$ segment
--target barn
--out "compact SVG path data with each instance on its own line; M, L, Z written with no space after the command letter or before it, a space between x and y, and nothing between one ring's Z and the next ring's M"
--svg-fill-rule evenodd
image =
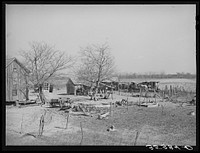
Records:
M15 101L20 100L18 101L28 100L28 75L30 72L26 67L15 58L8 58L10 59L6 59L6 101L8 102Z
M66 94L71 95L75 95L76 94L76 90L74 82L69 78L67 78L66 83Z

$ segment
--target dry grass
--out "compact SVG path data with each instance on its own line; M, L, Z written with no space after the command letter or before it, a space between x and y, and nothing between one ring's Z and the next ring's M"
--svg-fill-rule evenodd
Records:
M7 107L6 112L6 144L9 145L82 145L129 145L131 146L136 145L157 144L188 145L196 145L196 116L186 115L191 111L196 111L196 106L188 106L178 107L179 104L168 102L162 102L162 99L157 99L161 106L161 107L150 108L146 107L140 107L132 104L139 102L139 97L129 97L128 100L130 105L127 107L122 106L116 107L112 107L112 116L109 116L108 119L98 120L98 112L110 111L110 102L128 98L125 96L115 94L113 99L103 100L93 102L87 99L87 97L77 96L70 96L73 100L78 99L78 101L86 104L100 106L101 103L108 103L108 105L104 105L97 110L93 112L93 116L84 116L79 113L79 115L74 115L71 112L69 120L69 113L65 113L64 111L59 111L60 108L46 108L39 106L30 106L18 108L19 107ZM40 117L44 114L45 109L46 113L44 117L44 129L41 137L23 136L24 133L28 133L33 135L37 135L40 121ZM109 126L114 125L116 129L115 131L106 131ZM22 121L22 113L23 114L23 120Z
M20 131L20 122L15 121L21 119L21 115L17 115L19 111L24 112L30 111L30 108L14 108L7 110L7 114L8 120L6 130L7 135L6 140L6 144L11 145L80 145L80 140L82 145L144 145L148 143L151 144L173 144L182 145L186 144L191 145L196 145L196 117L187 115L188 111L195 110L195 106L181 107L169 107L165 106L165 115L161 115L162 111L162 107L154 108L139 107L132 105L134 106L129 106L129 110L127 111L126 107L119 107L114 109L112 116L107 119L102 120L98 120L96 114L92 117L84 116L71 116L68 124L68 128L66 130L66 120L67 114L61 111L56 108L52 108L51 113L53 116L51 122L45 125L43 134L42 134L41 138L23 137L19 134L10 130ZM32 123L32 128L28 130L29 126L24 126L26 132L27 133L37 133L39 120L35 119L34 123ZM116 126L116 131L107 131L106 129L111 126L112 125ZM37 113L40 108L39 106L34 109ZM11 117L15 122L10 121ZM141 129L140 132L135 132L139 129ZM46 120L51 117L46 116ZM56 127L62 127L64 128L55 128ZM35 111L31 113L36 114ZM84 132L84 139L83 136L83 130ZM26 122L24 119L24 125ZM14 128L18 126L18 129Z

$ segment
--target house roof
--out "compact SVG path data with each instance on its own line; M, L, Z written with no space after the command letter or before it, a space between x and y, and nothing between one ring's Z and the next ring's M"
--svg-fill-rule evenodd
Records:
M10 65L15 58L8 58L10 59L6 59L6 67Z
M6 69L14 60L19 66L20 64L20 68L21 67L28 73L30 73L30 69L29 71L22 63L17 60L17 58L13 57L15 58L7 58L6 61Z

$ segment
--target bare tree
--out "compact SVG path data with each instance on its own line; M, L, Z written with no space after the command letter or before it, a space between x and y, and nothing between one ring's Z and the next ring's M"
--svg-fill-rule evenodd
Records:
M23 73L22 75L23 79L20 80L21 82L18 87L19 91L23 94L27 102L28 99L29 101L29 89L28 78L28 74Z
M60 71L71 67L73 63L73 60L71 56L65 55L65 53L55 49L53 46L51 46L44 42L33 42L31 43L30 44L30 50L20 51L20 55L24 58L24 63L25 65L31 72L29 76L29 80L31 81L34 86L42 88L43 83L49 79L51 77L58 75ZM42 92L42 91L43 90L39 91Z
M113 55L112 57L109 51L110 47L106 44L102 44L104 45L89 45L85 48L81 48L81 52L80 50L81 56L81 64L77 72L78 80L87 81L85 82L95 83L96 89L96 94L97 92L99 87L99 83L107 79L110 79L113 75L115 71L114 60Z

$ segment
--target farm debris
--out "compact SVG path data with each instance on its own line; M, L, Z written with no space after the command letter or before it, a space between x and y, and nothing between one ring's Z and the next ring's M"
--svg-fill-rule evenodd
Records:
M70 98L68 98L60 97L57 102L61 108L66 106L71 107L71 106L73 102Z
M108 132L111 131L116 131L115 127L113 126L115 125L111 125L107 130Z
M119 106L123 106L127 105L128 101L125 99L120 100L122 101L116 101L115 103L115 107Z
M83 112L83 115L87 116L91 116L92 117L91 113L89 112L87 107L86 107L82 104L76 104L78 105L74 105L71 109L72 111L77 112Z
M172 117L175 117L175 114L171 114Z
M66 111L72 108L72 106L64 106L59 109L61 110L65 110Z
M108 107L99 107L97 104L97 106L90 104L86 104L80 103L78 104L73 104L71 110L74 112L83 112L83 110L86 114L87 115L86 111L87 112L91 114L98 113L107 112L108 111Z
M149 102L151 103L144 103L138 104L138 106L149 107L159 107L160 105L159 104L154 102Z
M193 100L189 101L189 104L192 105L196 105L196 100L195 99L191 99Z
M106 118L109 114L109 112L101 114L98 115L98 119L102 119Z
M109 105L109 103L107 102L105 103L103 102L100 104L105 105Z
M96 93L93 91L94 92L89 92L89 95L91 100L96 100L94 101L101 99L108 99L112 93L108 91L104 93Z
M46 103L40 106L47 108L49 108L53 106L49 103Z
M196 115L194 111L189 112L187 115L190 115L195 116Z
M157 103L155 104L148 104L148 107L159 107L159 104Z

